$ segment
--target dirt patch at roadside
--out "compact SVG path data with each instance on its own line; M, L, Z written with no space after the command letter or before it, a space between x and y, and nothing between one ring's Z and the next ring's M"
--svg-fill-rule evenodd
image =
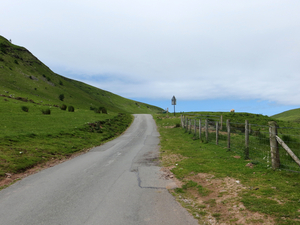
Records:
M265 225L275 224L274 219L269 216L247 210L241 202L241 198L238 193L247 188L240 183L240 181L230 177L220 178L215 178L214 175L203 173L189 176L182 181L175 180L176 184L180 187L189 181L196 182L198 186L206 190L206 195L201 194L196 187L189 188L183 192L185 193L176 192L176 190L169 190L181 204L197 219L198 219L200 224L209 224L213 225L218 224L267 224ZM168 168L161 168L169 178L175 177Z

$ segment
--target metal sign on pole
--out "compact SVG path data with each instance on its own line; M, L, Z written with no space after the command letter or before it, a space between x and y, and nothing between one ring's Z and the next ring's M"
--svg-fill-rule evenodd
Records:
M175 115L175 111L176 99L174 95L172 99L171 98L172 104L173 106L174 104L174 117Z

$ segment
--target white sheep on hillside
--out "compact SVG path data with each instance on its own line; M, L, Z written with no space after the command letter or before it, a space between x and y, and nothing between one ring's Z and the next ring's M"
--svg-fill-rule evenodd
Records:
M235 112L235 110L233 109L231 109L230 112Z

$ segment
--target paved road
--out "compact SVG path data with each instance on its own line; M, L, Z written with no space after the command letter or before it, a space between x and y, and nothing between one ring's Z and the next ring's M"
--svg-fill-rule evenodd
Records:
M0 225L33 225L37 224L56 225L81 225L85 224L90 225L98 224L105 225L141 225L148 224L155 225L168 224L176 225L199 224L175 200L171 194L165 188L169 181L162 179L157 164L159 137L154 120L151 115L134 115L135 119L130 128L120 137L99 147L94 148L90 152L25 178L6 189L0 191Z

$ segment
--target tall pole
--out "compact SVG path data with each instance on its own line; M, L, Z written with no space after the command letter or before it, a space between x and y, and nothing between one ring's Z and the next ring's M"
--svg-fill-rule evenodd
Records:
M175 115L175 104L174 106L174 117Z
M172 99L171 100L173 106L174 104L174 117L175 115L175 111L176 99L174 95Z

